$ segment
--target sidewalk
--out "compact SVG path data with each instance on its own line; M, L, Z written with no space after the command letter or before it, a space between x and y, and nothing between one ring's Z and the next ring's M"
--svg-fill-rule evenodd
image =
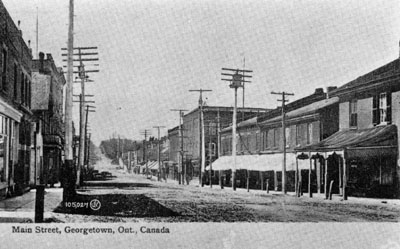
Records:
M34 222L35 212L35 205L36 191L37 190L33 189L28 192L20 196L5 199L0 202L0 223L5 223L14 222L18 223L23 222ZM54 220L54 215L53 210L62 202L63 188L47 188L45 191L44 216L44 220Z
M318 201L330 203L336 202L340 202L344 204L355 204L378 205L393 205L400 206L400 199L385 199L375 198L357 197L349 196L348 200L344 201L342 196L338 194L332 194L332 200L325 200L325 194L321 193L313 193L312 198L309 197L308 193L304 193L299 199L306 201ZM197 187L202 190L217 191L228 191L235 192L241 195L265 196L265 197L273 195L278 196L283 196L283 193L280 191L275 191L271 190L267 192L266 190L254 189L250 189L248 193L246 188L236 188L236 191L233 191L231 186L225 186L222 190L218 184L213 184L212 188L210 188L210 185L204 185L204 187L200 187L199 180L197 177L188 182L190 187ZM183 187L187 187L186 182L183 184L179 184L178 180L168 179L166 183L164 179L162 179L162 183L178 185ZM295 197L297 193L293 192L287 192L286 196ZM157 181L157 177L153 177L149 181Z

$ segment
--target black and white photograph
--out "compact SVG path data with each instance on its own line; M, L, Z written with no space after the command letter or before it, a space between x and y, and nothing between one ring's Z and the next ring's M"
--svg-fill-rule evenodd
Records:
M0 0L0 233L1 241L12 248L134 248L400 248L400 42L400 2L396 0L334 0L330 1L234 0Z

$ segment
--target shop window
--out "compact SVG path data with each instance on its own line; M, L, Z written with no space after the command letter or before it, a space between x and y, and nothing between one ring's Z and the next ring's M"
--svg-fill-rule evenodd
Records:
M8 122L6 121L8 121L4 116L0 116L0 143L0 182L5 182L6 180L6 170L8 163L7 164L8 158L8 134L9 130L7 126Z
M357 127L357 100L351 100L349 104L349 108L350 122L350 127Z

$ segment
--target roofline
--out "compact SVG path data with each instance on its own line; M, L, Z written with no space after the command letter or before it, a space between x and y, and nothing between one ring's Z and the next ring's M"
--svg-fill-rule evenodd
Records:
M237 110L240 111L255 112L267 112L274 109L261 108L249 107L238 107ZM205 109L212 109L207 111L217 111L219 111L217 110L224 111L228 111L233 110L234 107L222 106L203 106L203 111L206 111ZM185 116L193 113L199 110L199 107L197 107L192 110L184 115Z

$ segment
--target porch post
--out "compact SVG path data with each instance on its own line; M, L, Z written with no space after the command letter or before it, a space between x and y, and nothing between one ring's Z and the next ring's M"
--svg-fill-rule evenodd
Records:
M298 159L296 156L296 165L295 180L295 188L296 196L298 196L299 187L298 184L299 180L298 179Z
M222 174L222 170L219 170L219 175L218 173L219 177L219 184L221 189L223 189Z
M324 191L326 199L329 199L328 186L328 157L326 157L325 159L324 157L325 171L325 176Z
M343 200L347 200L347 193L346 189L347 181L347 163L345 158L343 156Z
M260 176L261 190L264 190L264 182L263 175L263 171L259 171Z
M319 158L320 159L318 156L318 162L316 159L314 162L316 172L317 188L317 193L320 194L321 192L321 168L320 168L321 166Z
M274 187L275 191L278 191L278 181L277 172L275 169L274 174Z
M338 168L339 166L339 194L342 195L343 195L343 188L342 181L342 177L344 177L344 174L342 174L342 168L344 164L344 161L341 163L339 158Z
M312 166L312 159L310 156L309 163L310 161L308 180L308 189L309 197L312 198L311 182Z

